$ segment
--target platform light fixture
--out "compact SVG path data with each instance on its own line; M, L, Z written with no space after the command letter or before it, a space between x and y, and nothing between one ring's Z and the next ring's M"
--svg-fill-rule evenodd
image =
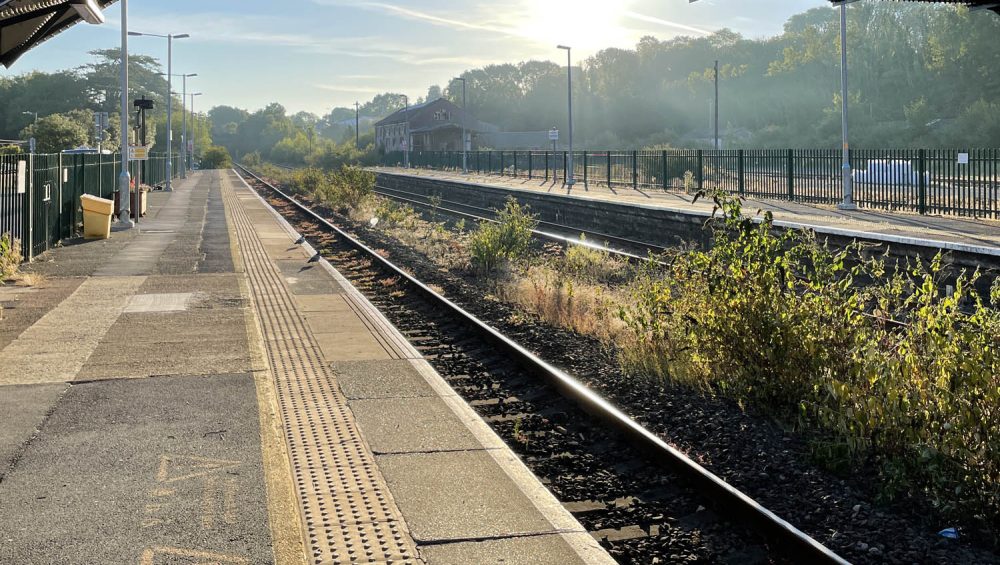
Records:
M98 25L105 23L105 17L99 5L93 0L72 0L70 3L80 17L89 24Z
M172 43L173 39L183 39L191 37L187 34L155 34L136 32L127 32L131 36L145 36L163 38L167 39L168 53L168 70L166 74L168 85L168 94L166 98L167 114L167 151L166 174L165 191L172 191L173 162L172 157L172 102L171 98L172 86L171 82L172 72Z

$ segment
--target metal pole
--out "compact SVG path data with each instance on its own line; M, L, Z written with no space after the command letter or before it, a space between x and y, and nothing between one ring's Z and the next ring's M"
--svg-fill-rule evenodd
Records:
M409 121L408 116L408 97L404 96L404 117L405 121L404 132L404 168L409 168L410 135Z
M131 179L128 166L129 162L129 134L128 117L129 113L128 98L128 39L127 32L128 10L128 0L121 0L121 121L121 171L119 177L119 218L115 226L120 229L131 229L135 225L130 216L130 189Z
M837 207L843 210L854 210L858 208L853 200L852 171L850 161L850 156L848 136L848 79L847 56L847 30L846 3L841 3L840 25L841 39L841 71L842 93L842 150L843 200Z
M467 157L466 153L467 149L467 135L466 131L467 111L466 86L466 82L465 78L462 78L463 88L463 130L462 136L463 158L463 172L467 174L468 173L467 162Z
M360 150L359 133L359 104L356 100L355 104L356 110L356 149Z
M716 150L720 149L719 126L719 63L716 59L714 67L715 90L714 109L714 127L715 143L714 147Z
M168 69L167 73L168 81L168 90L166 99L167 111L167 149L166 172L166 179L165 190L169 192L172 191L172 172L173 168L172 155L173 138L172 137L172 38L172 34L168 34Z
M186 82L187 74L185 73L182 78L182 149L181 153L182 159L181 178L186 179L187 170L188 166L187 161L187 130L186 125L187 111Z
M196 136L194 132L195 126L195 112L194 107L196 94L192 94L191 97L190 110L191 108L192 125L191 148L191 162L192 167L194 163L195 151Z
M573 161L573 124L572 101L572 80L571 57L571 47L564 46L560 48L564 48L567 52L568 99L568 152L565 164L567 171L565 175L565 185L572 187L575 183Z

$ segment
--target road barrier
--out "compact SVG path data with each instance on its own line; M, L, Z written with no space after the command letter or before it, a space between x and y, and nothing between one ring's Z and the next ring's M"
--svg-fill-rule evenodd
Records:
M65 154L44 154L0 155L0 234L7 233L21 242L23 256L26 261L50 248L62 239L72 237L79 232L83 220L79 197L86 194L112 200L117 192L121 158L116 154ZM134 180L139 175L143 185L158 186L166 181L166 154L151 154L148 160L131 162L130 170Z
M788 200L816 204L836 205L842 201L842 156L840 150L782 149L738 149L726 150L667 149L637 151L579 151L573 153L572 164L576 181L585 188L599 185L614 189L686 191L720 189L746 197ZM863 149L850 151L854 176L854 202L862 208L1000 219L1000 149ZM469 151L467 161L470 172L518 177L558 183L566 181L568 153L564 151ZM462 151L415 151L410 153L411 167L462 171ZM381 161L386 165L399 165L402 153L387 153Z

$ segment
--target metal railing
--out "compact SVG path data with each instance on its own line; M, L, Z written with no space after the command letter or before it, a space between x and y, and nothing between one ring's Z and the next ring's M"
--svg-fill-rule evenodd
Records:
M27 260L51 247L61 240L75 235L83 221L79 198L84 194L113 199L118 190L118 179L120 171L120 154L24 154L20 155L0 155L0 234L6 233L21 242L23 258ZM166 181L166 154L155 154L145 161L133 161L129 167L133 178L139 177L143 185L158 186Z
M686 191L721 189L741 196L834 205L842 201L841 151L837 150L787 149L744 149L722 150L668 149L636 151L581 151L573 153L574 177L583 187L602 186L612 189ZM1000 149L864 149L850 151L854 173L854 201L865 208L999 219L1000 213ZM557 183L566 182L568 153L563 151L470 151L468 155L469 172L527 178ZM458 151L419 151L410 153L411 167L461 171L463 154ZM401 152L383 156L383 165L399 165L402 161Z

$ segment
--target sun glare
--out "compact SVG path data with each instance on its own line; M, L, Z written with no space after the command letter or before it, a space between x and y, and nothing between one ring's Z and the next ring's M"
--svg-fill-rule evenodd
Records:
M592 51L611 46L627 46L634 42L627 29L623 27L624 14L629 8L630 2L609 0L526 0L524 4L525 17L519 31L525 36L542 43L567 44L579 49Z

